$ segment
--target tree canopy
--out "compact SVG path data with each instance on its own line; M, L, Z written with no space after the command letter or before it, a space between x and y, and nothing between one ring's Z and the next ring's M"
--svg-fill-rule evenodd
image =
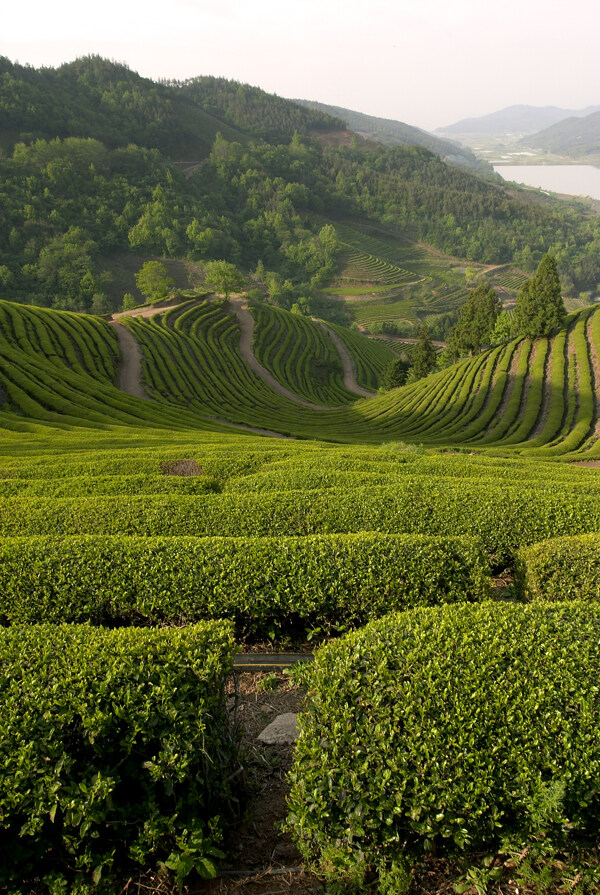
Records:
M518 293L515 309L514 329L516 334L530 339L549 335L559 327L566 314L557 270L556 259L548 252L542 259L533 279L525 281Z
M243 289L245 282L244 277L234 265L224 260L210 261L205 265L206 281L206 286L224 295L227 301L231 292Z
M437 362L437 357L435 349L430 339L427 327L423 325L420 329L418 338L411 354L411 364L407 378L407 383L413 382L425 377L436 368Z
M490 344L496 320L501 310L501 304L495 291L483 282L474 290L470 292L466 302L460 311L457 323L451 331L449 338L450 347L454 350L457 356L466 352L473 354L480 351Z

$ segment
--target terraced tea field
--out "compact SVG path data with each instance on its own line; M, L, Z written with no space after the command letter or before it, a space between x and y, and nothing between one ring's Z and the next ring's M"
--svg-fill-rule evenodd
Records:
M301 671L310 692L290 780L288 864L322 873L344 829L352 829L345 861L354 862L369 853L381 880L394 871L398 836L406 845L401 858L423 875L424 839L433 839L446 867L479 866L480 854L505 848L495 831L503 823L522 850L532 844L529 793L539 777L560 782L581 836L570 851L594 840L598 779L581 772L599 762L597 612L568 601L573 595L596 601L600 561L600 471L568 462L599 457L600 309L571 314L554 340L514 340L384 396L357 397L356 388L373 390L394 352L383 342L263 305L196 296L147 317L121 317L119 323L0 302L0 669L7 694L0 709L5 761L0 777L0 834L11 858L2 871L15 881L46 873L72 887L101 873L117 891L142 868L185 854L190 830L212 830L220 846L197 836L195 854L234 870L237 830L225 808L244 798L239 782L244 761L229 728L227 688L236 649L319 648L312 671ZM117 326L126 327L141 352L141 398L123 392ZM425 826L421 828L410 780L422 786ZM598 865L587 857L569 868L586 880ZM439 713L440 688L455 710ZM370 819L367 833L357 820L356 805ZM273 825L268 854L274 854L280 833ZM461 676L448 671L459 651ZM147 837L148 817L162 834ZM373 770L359 774L357 762L366 760ZM439 782L443 761L452 771ZM474 805L462 821L459 806Z

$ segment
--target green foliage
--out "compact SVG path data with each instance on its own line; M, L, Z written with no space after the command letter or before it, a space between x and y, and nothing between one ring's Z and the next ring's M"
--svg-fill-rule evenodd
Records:
M385 369L381 381L381 387L386 391L403 386L406 382L409 370L409 362L400 358L396 358L395 360L391 361Z
M4 596L0 618L7 624L43 621L56 623L66 621L121 625L143 620L148 624L190 622L204 618L232 618L241 635L263 636L274 630L303 630L312 626L356 625L396 608L485 598L488 591L487 560L478 544L468 539L423 537L418 535L351 534L293 538L100 538L60 538L4 539L0 550L0 590Z
M123 295L122 310L125 311L132 310L137 307L138 303L136 301L134 297L131 293L126 293Z
M231 291L241 291L244 287L245 281L243 276L234 265L226 261L221 260L209 262L205 265L205 284L209 289L213 289L217 292L223 294L226 301Z
M71 625L18 627L0 632L0 676L4 684L0 714L3 756L0 793L0 838L3 854L0 884L25 886L32 878L46 880L53 891L101 891L110 891L113 877L161 859L177 863L176 873L182 877L182 864L193 847L193 864L199 869L215 856L213 839L219 836L232 791L228 780L237 760L237 748L230 732L223 687L232 663L233 641L228 625L210 622L179 630L101 630Z
M411 353L411 361L407 379L409 383L415 382L425 377L436 368L437 360L437 356L426 326L420 326L418 338Z
M137 287L147 300L152 302L161 300L167 297L173 285L173 280L168 275L168 271L165 265L157 261L146 261L135 277Z
M518 293L514 316L514 330L519 335L531 338L549 335L561 325L566 313L563 302L560 281L558 276L555 257L547 253L541 260L536 273L533 279L525 281Z
M495 345L510 341L516 336L513 314L506 310L502 310L497 316L493 330L490 337L491 344Z
M600 792L598 772L600 768L599 692L596 684L600 668L600 618L583 603L557 607L486 603L478 606L448 607L391 615L319 651L310 670L309 699L299 719L302 733L296 745L288 823L306 861L320 869L332 842L345 857L345 867L390 868L393 862L436 849L438 854L496 850L507 838L524 849L539 830L541 804L552 806L545 822L564 831L565 840L576 846L580 836L596 834ZM558 788L562 799L546 798L551 787Z
M542 601L583 600L594 602L600 600L600 592L598 584L600 576L600 537L594 533L572 537L558 537L532 545L519 551L517 558L517 582L520 591L527 600Z
M481 283L474 291L470 292L466 302L460 311L457 323L450 333L449 340L459 353L467 353L472 354L491 344L494 327L500 311L500 302L494 290L488 287L486 283Z

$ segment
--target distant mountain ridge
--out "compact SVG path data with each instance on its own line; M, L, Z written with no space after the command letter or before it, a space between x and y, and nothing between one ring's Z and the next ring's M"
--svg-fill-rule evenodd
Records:
M435 129L435 133L442 134L459 134L474 133L494 135L502 135L510 133L527 134L533 134L552 126L568 118L582 118L600 110L600 106L589 106L581 110L568 110L553 106L539 107L527 105L512 105L496 112L484 116L463 119L453 124Z
M448 163L465 166L480 171L489 171L487 165L481 161L467 148L449 140L441 139L421 129L393 119L384 119L341 107L333 106L314 101L295 99L293 101L303 106L343 120L351 130L362 136L387 146L410 145L423 146Z
M600 110L584 117L571 117L561 121L533 135L522 139L519 145L525 145L557 154L561 154L584 159L586 155L600 152Z

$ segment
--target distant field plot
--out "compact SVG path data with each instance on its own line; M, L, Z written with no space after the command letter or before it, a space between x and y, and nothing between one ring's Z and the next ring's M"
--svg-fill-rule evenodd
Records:
M416 317L410 300L393 298L386 301L347 301L346 305L356 323L368 328L375 323L391 322L401 319L416 322Z
M521 272L510 271L506 271L495 277L492 277L492 283L500 286L510 292L517 293L524 282L528 279L527 275Z

